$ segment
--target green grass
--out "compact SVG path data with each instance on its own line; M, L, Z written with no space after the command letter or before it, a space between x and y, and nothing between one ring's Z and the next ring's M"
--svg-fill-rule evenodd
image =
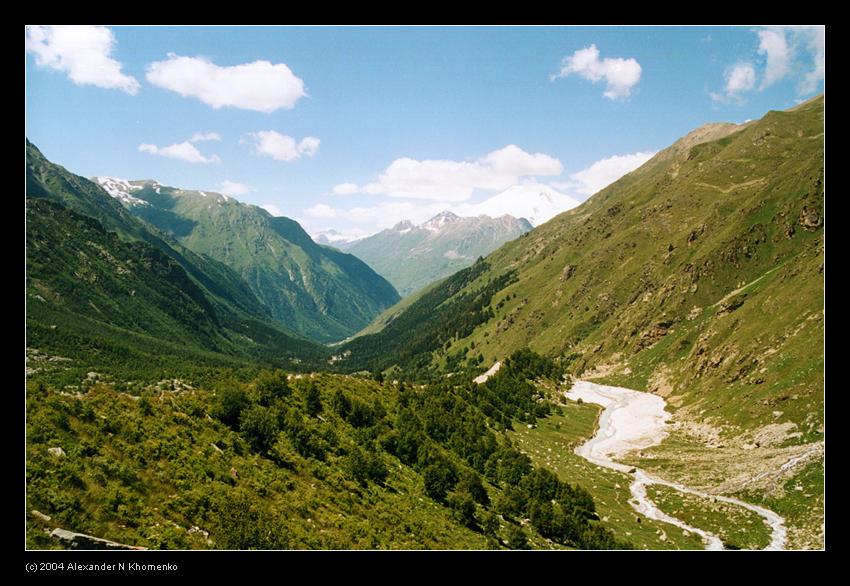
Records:
M785 517L787 521L789 548L810 548L819 549L824 547L823 539L824 507L825 496L824 489L824 463L821 459L803 467L793 476L783 483L780 490L768 494L749 490L738 493L736 497L768 508Z
M715 502L695 495L680 492L670 487L661 485L649 485L646 493L662 511L690 525L710 532L720 537L727 549L762 549L770 543L770 529L761 516L740 506L719 501Z

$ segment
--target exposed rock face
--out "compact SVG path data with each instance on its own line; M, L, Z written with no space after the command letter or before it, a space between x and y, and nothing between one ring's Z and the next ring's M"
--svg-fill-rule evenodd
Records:
M806 230L811 231L815 231L823 225L823 219L819 210L815 208L804 207L798 219L799 224Z
M127 545L88 535L69 531L59 528L52 530L51 537L55 538L66 547L70 549L93 550L144 550L148 548Z

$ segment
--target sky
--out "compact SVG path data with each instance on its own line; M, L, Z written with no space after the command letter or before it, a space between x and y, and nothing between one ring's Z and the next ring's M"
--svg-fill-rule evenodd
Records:
M25 27L26 135L50 160L79 175L156 180L168 186L220 192L299 221L311 235L330 228L352 237L368 235L408 218L418 224L446 209L462 215L525 214L537 193L549 193L554 205L566 208L585 199L692 130L708 122L746 122L774 109L786 109L824 90L825 28L821 26L659 27L262 27L48 26L32 25Z

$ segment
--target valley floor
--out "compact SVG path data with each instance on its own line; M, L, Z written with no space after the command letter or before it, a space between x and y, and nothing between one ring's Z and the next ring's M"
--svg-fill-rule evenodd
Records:
M572 400L562 407L562 414L545 419L538 427L521 429L516 434L518 444L540 465L544 465L588 488L597 501L601 516L619 537L630 539L636 547L652 549L720 549L814 549L823 548L823 443L749 450L747 459L731 453L735 448L711 447L681 433L682 422L667 423L670 417L660 396L580 381L565 395Z

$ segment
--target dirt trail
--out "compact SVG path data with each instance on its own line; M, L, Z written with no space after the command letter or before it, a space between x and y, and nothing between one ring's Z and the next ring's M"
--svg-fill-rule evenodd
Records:
M644 449L660 443L667 435L665 427L671 415L665 409L665 401L659 396L624 388L601 385L585 381L577 381L566 394L567 398L601 405L604 409L600 417L598 430L594 437L576 448L575 452L592 463L622 472L632 474L634 479L629 488L633 497L630 503L637 512L649 518L672 524L702 537L708 550L724 550L722 540L715 534L692 526L661 511L646 494L646 486L653 484L668 486L678 491L743 507L760 515L771 529L771 540L766 550L781 550L785 548L787 536L784 519L772 511L731 497L710 494L653 476L645 471L616 462L615 458L636 450Z
M722 188L716 185L700 182L695 182L695 185L697 185L710 188L715 189L724 194L727 194L736 189L752 186L766 182L766 178L763 177L736 184L733 184L726 188Z

